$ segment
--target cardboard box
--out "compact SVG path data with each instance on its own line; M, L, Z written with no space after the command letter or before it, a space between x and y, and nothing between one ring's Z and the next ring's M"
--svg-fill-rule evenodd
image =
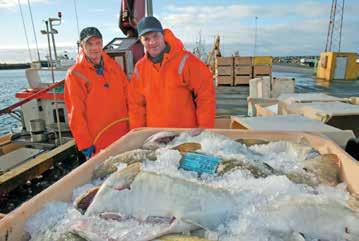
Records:
M256 114L256 116L274 116L278 114L278 104L263 104L265 103L259 104L255 104Z
M356 136L359 136L359 106L340 102L322 102L300 103L287 104L286 102L280 101L279 104L279 114L297 114L302 115L308 118L318 120L322 122L340 129L345 130L352 130Z
M300 115L289 115L285 116L279 115L271 115L273 116L249 117L243 117L231 116L231 126L232 128L236 127L240 129L244 129L262 131L294 131L317 132L322 133L330 138L340 146L344 147L349 139L354 137L353 131L344 131L339 129L323 123L317 120L310 119Z
M272 98L276 98L282 94L290 93L289 94L296 92L295 91L295 79L293 78L278 78L274 77L273 79L272 77L272 87L271 96Z
M278 100L282 101L288 104L297 103L301 103L320 102L340 102L345 101L345 99L338 97L328 95L324 93L282 93L278 96ZM283 78L276 78L279 79L285 79Z
M266 98L254 98L250 96L248 98L247 96L248 110L248 116L254 116L258 115L256 105L258 104L261 106L265 106L278 105L278 100L274 99Z

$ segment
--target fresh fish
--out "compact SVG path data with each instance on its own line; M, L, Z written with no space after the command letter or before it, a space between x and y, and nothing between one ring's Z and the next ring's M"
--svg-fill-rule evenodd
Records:
M269 165L264 162L260 161L253 161L234 159L230 159L226 160L222 160L217 169L217 174L222 175L228 172L239 169L243 170L247 170L256 178L260 178L260 177L264 178L275 173L275 170Z
M199 227L214 231L220 224L224 224L233 217L233 213L237 205L233 195L228 191L224 189L211 187L206 185L168 176L142 171L135 178L133 182L127 189L123 190L123 175L114 174L109 177L110 181L105 182L97 194L94 200L86 211L86 215L97 215L103 212L117 212L121 215L130 215L140 219L144 219L148 216L154 216L165 217L172 216L179 220L193 225L188 226L188 230L194 229Z
M236 139L235 141L245 145L248 147L252 146L253 145L262 145L267 144L270 142L266 140L256 139L243 139L239 138L241 139Z
M191 152L193 152L201 149L201 144L194 142L186 142L188 143L183 143L171 148L171 149L176 150L177 150L182 153Z
M268 207L264 208L263 213L260 217L262 221L261 223L266 225L264 227L272 232L283 233L288 233L297 232L303 234L304 237L310 240L316 239L325 240L341 240L350 241L359 240L359 217L358 210L354 210L348 207L348 205L332 199L321 196L311 195L304 195L300 196L293 196L280 200L276 200Z
M55 230L51 229L52 230L47 230L46 232L41 235L40 235L35 238L31 237L30 241L85 241L87 240L81 237L76 234L69 232L62 233L60 234L56 234ZM27 238L26 240L28 240Z
M143 220L137 219L133 217L124 217L120 220L104 219L96 216L88 217L85 216L75 222L70 228L70 232L75 234L83 238L88 241L147 241L164 235L170 233L182 232L182 231L187 229L187 226L179 226L177 220L172 217L150 217L150 216Z
M83 214L85 212L92 201L94 197L98 191L100 187L98 186L90 189L84 193L79 196L74 202L74 207L78 210Z
M101 186L98 192L95 197L95 198L100 194L98 193L104 192L103 189L109 188L114 189L119 191L125 189L130 188L130 186L133 181L138 173L140 173L141 169L141 164L139 163L135 163L131 165L130 165L124 169L111 174Z
M292 171L285 174L289 179L295 183L302 183L314 187L318 186L320 184L332 186L336 186L340 182L339 171L339 160L336 155L332 154L326 154L324 155L320 155L315 157L311 159L305 160L298 163L301 168L297 171Z
M155 151L151 150L138 149L125 152L109 158L96 168L93 175L93 179L102 178L116 171L117 171L117 167L119 163L123 163L129 165L136 162L140 162L144 160L149 160L154 161L157 159ZM201 149L201 145L199 143L189 142L187 143L183 143L173 147L171 149L177 150L182 153L186 152L195 151Z
M75 208L79 210L82 214L85 213L89 206L93 201L94 198L101 189L109 187L116 188L114 189L120 190L128 188L137 174L140 172L141 167L140 163L134 163L122 170L114 173L108 178L106 180L101 186L94 187L78 197L74 202L74 204ZM115 178L115 182L113 181Z
M317 151L307 144L305 143L299 143L288 141L272 141L274 142L270 142L266 145L253 145L249 147L250 150L259 152L265 155L267 154L268 156L268 151L271 151L269 157L272 155L278 155L276 154L286 153L293 157L296 161L302 161L304 160L313 158L319 154Z
M152 241L208 241L210 240L194 236L178 235L165 235L165 236L158 238Z
M116 171L117 171L117 166L119 163L123 163L128 165L132 164L136 162L140 162L144 160L152 160L152 161L156 160L156 156L155 152L150 150L136 149L119 154L113 157L111 157L104 161L101 165L96 168L93 175L93 179L101 178L106 176Z
M339 172L339 164L340 162L336 154L324 154L308 160L305 160L301 163L302 167L305 171L314 173L315 175L318 179L321 184L325 184L328 185L333 186L337 185L340 181Z
M299 232L283 233L278 233L272 232L268 235L275 240L282 241L306 241L304 236L300 233ZM272 239L268 239L271 240L272 240ZM311 240L314 241L316 240Z
M143 148L146 149L151 150L155 150L159 148L159 147L163 147L172 141L175 137L179 136L179 133L171 132L167 131L163 131L155 134L146 139L143 145Z
M48 241L85 241L87 240L75 234L70 232L65 232L67 233L62 234L59 239L55 240L52 239Z
M186 132L191 136L194 137L199 135L206 129L200 128L194 128Z

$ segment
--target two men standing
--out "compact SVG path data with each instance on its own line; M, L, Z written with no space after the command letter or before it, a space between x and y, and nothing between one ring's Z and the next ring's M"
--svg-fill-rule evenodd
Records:
M168 29L163 29L161 23L155 18L150 16L142 19L138 24L138 34L147 54L137 63L127 91L127 80L123 71L116 62L103 52L102 36L96 28L86 28L80 33L81 51L77 59L77 63L69 70L65 83L65 101L68 113L70 127L79 149L88 157L107 146L126 133L130 128L145 127L213 128L215 117L215 90L211 73L204 63L191 53L185 50L182 42Z

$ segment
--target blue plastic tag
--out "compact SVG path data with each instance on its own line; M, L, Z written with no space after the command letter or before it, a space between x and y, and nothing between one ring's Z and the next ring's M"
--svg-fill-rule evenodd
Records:
M204 173L214 174L215 173L219 163L220 162L220 158L199 153L190 152L186 152L183 156L180 162L180 168L181 168L188 171L193 171L199 173L199 174Z

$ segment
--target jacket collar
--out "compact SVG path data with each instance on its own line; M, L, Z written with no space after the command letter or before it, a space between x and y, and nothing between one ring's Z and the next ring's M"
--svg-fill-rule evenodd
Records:
M163 34L164 32L164 39L167 45L168 44L170 46L170 50L167 54L165 51L163 58L162 64L167 61L173 58L179 54L180 53L184 51L184 46L182 42L176 37L170 29L164 29ZM147 52L146 53L146 59L152 63L149 56Z

